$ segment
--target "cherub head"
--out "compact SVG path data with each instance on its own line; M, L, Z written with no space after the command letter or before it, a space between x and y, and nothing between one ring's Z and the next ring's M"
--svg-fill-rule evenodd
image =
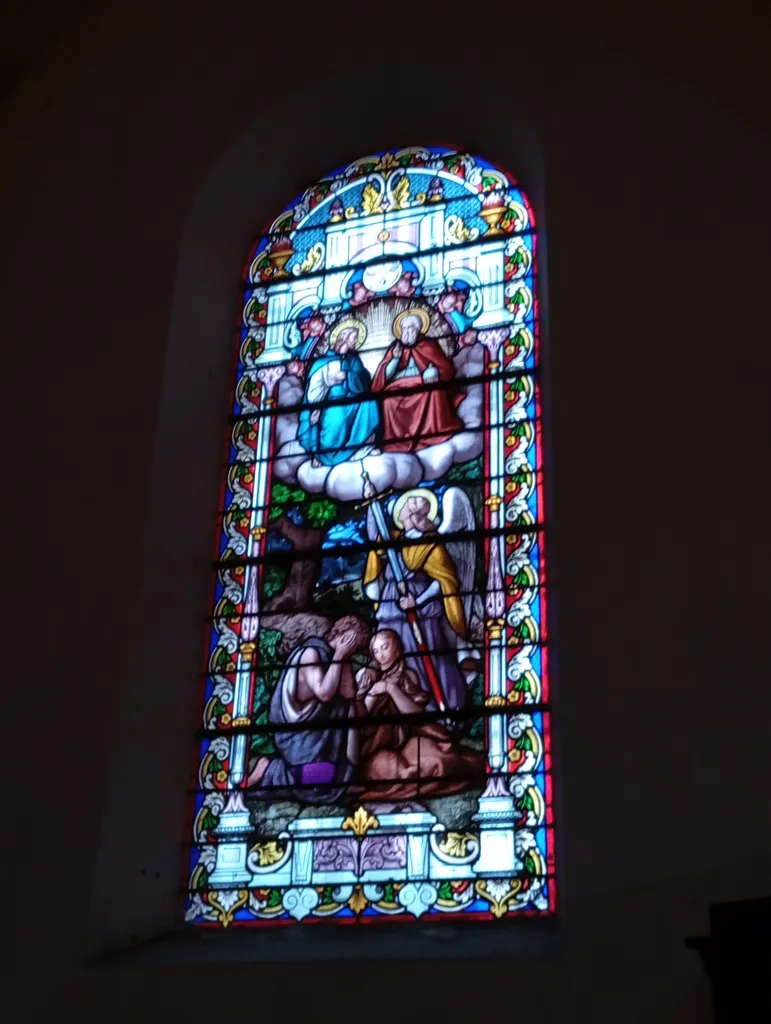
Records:
M391 289L389 289L389 294L408 297L413 295L416 290L414 282L415 273L412 271L406 271Z
M315 311L304 317L301 318L298 324L304 341L308 341L310 337L318 338L323 334L326 326L323 316L319 313Z
M365 286L361 281L357 281L352 286L352 292L350 302L352 306L360 305L375 297L373 292L366 288Z
M404 653L401 639L395 631L390 629L383 629L375 633L370 642L370 651L371 657L379 669L384 671L388 669L397 661L402 658Z
M469 296L469 287L467 283L462 281L453 281L448 285L448 289L440 298L438 304L439 309L444 315L454 311L463 313L467 301Z

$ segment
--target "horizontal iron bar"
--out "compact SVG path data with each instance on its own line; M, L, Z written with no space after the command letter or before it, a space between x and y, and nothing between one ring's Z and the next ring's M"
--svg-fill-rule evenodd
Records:
M358 405L367 400L381 400L395 397L394 392L368 392L353 396L345 396L313 403L300 402L289 405L276 404L264 409L257 409L247 412L232 414L228 417L228 422L235 423L240 421L255 422L265 418L270 419L283 415L298 414L305 410L313 411L342 406ZM397 389L400 398L418 394L430 394L434 392L455 392L474 385L500 381L505 384L523 377L538 377L538 366L527 368L506 370L469 377L455 377L447 381L436 381Z
M359 730L387 724L416 728L425 723L460 722L472 722L502 715L510 717L522 714L534 714L547 712L551 709L549 703L534 703L525 705L506 705L499 707L486 707L482 705L467 706L460 709L447 709L443 711L424 711L408 714L399 713L375 716L363 715L333 721L308 722L254 724L211 729L199 728L194 735L195 741L240 735L270 735L277 733L312 732L322 730L345 732L351 729Z
M266 603L272 598L266 598L261 608L255 612L237 611L212 614L206 617L206 621L228 622L257 617L262 618L268 616L303 616L308 614L327 615L322 604L318 603L300 604L293 604L291 608L269 608ZM455 591L441 594L443 600L454 598L462 599L479 596L484 604L487 597L493 595L507 597L509 589L514 589L514 584L493 589L488 588L483 591ZM515 588L525 591L537 592L546 588L545 580ZM351 614L356 614L355 609L362 607L362 600L351 597L350 605L352 610ZM335 608L335 617L340 618L344 613L339 611L336 603ZM322 590L321 600L326 600L326 594ZM341 597L341 605L347 606L349 602L344 602ZM489 617L486 613L479 617ZM416 608L420 612L420 604Z
M361 655L335 659L336 663L356 669L370 666L363 663L362 659L367 657L364 646ZM516 645L484 644L476 644L472 643L473 651L484 654L497 650L509 653ZM281 670L285 667L285 660L279 661L258 661L254 664L257 672ZM516 650L536 648L544 648L548 646L548 637L534 641L524 640L517 643ZM429 653L433 656L447 656L457 654L457 647L441 648L432 648ZM223 678L234 673L235 669L229 673L225 671L208 670L199 674L210 679ZM274 616L283 617L290 617L294 613L276 612L263 612L259 618L266 618ZM376 623L372 630L373 634L379 630ZM421 658L421 654L417 653L408 657ZM232 654L235 661L237 652Z
M375 780L389 785L395 782L430 782L439 779L452 780L478 779L485 787L495 778L509 785L516 779L531 775L536 781L536 786L543 792L547 777L552 781L555 770L551 767L545 768L543 762L539 767L531 772L488 770L487 768L482 772L466 772L450 776L423 776L407 779L397 777ZM289 787L263 787L263 791L274 788L290 788L300 790L328 789L332 791L341 788L341 783L332 782L321 785L297 782ZM225 799L234 789L203 788L197 784L185 788L188 796L207 795L219 792ZM460 742L461 750L486 757L487 750L478 750ZM362 789L370 783L366 780L349 783L352 789ZM249 799L253 791L241 786L235 788ZM200 768L200 762L195 769L196 781ZM354 793L350 801L358 800L358 795ZM251 758L256 760L262 755L252 754ZM258 798L258 805L264 805L265 801ZM252 788L256 791L261 787L257 786ZM277 755L263 755L270 758ZM320 803L320 807L329 806Z
M331 225L331 221L316 225L260 234L252 243L250 260L246 275L241 278L243 292L255 289L269 289L273 285L280 285L292 280L322 279L331 274L344 273L350 270L407 260L412 261L425 257L450 253L460 253L513 239L537 238L538 228L529 226L519 230L492 235L481 233L475 238L456 243L447 243L404 253L386 253L361 263L349 263L334 267L325 267L303 273L288 272L279 277L266 280L254 279L248 276L254 260L267 253L267 249L259 253L254 251L263 240L271 242L287 236L323 231ZM388 214L374 214L351 218L347 223L350 234L358 233ZM448 203L460 203L474 200L474 195L449 199ZM414 206L414 210L431 208L424 206Z
M437 481L441 486L451 485L460 486L465 490L478 488L495 483L502 484L504 502L509 499L509 495L504 488L519 472L527 472L539 479L543 478L545 471L536 461L535 465L529 461L514 472L501 474L497 476L484 475L464 480L447 480L446 476ZM234 501L230 506L218 508L217 515L220 519L240 511L250 515L252 511L261 511L269 516L271 509L282 507L291 508L292 504L287 505L274 503L239 505ZM334 499L338 507L338 514L335 524L343 521L346 516L353 517L365 499L359 497L352 499ZM276 481L289 489L299 488L312 499L318 492L305 492L300 484L286 484L280 480ZM274 526L277 516L262 524L269 534L277 532ZM262 464L270 464L271 460L262 460L252 465L258 467ZM229 469L240 464L236 462L227 464L224 469ZM228 485L227 490L232 492L233 488ZM318 527L324 530L329 527ZM385 498L381 493L380 498Z
M406 779L400 778L377 780L385 786L400 782L427 783L443 780L449 783L453 781L472 781L478 784L468 789L478 788L483 789L495 777L511 782L526 775L531 775L539 779L553 776L553 770L540 768L532 772L522 773L515 772L503 773L495 772L448 776L424 776ZM275 795L268 797L255 796L259 792L268 793L273 787L254 787L246 789L242 786L233 789L205 788L197 786L187 788L186 795L194 798L200 795L220 794L226 799L233 792L237 791L256 806L264 806L281 801ZM348 783L349 795L341 801L341 805L351 805L355 807L360 798L356 790L362 791L372 783L366 781ZM308 784L293 783L289 786L275 787L300 791L326 789L332 791L342 788L342 783L330 783L323 786ZM277 833L260 833L260 840L279 838ZM192 839L183 843L185 847L207 845ZM536 826L521 826L532 829L553 827L553 824L544 822ZM389 805L405 803L409 805L409 800L388 800ZM336 806L337 802L331 801L327 804L304 805L321 807ZM441 798L441 793L434 796L428 794L423 798L430 799ZM367 799L366 804L375 804L379 801ZM291 802L302 804L302 798ZM542 786L536 786L540 791L544 792Z
M455 882L465 881L472 882L484 882L485 877L471 872L467 875L455 876L451 879L433 878L427 875L418 878L382 880L368 883L365 877L367 869L358 873L357 882L343 883L336 882L314 883L313 888L340 888L345 884L370 884L382 887L388 884L393 884L401 887L409 882L433 884L439 886L448 881ZM256 880L249 883L224 883L216 885L205 885L198 889L194 889L184 886L179 890L183 895L193 896L211 892L273 890L285 893L297 886L290 883L278 886L271 884L260 884L258 874ZM530 881L541 880L547 882L555 882L556 874L554 870L542 873L528 872L523 868L518 870L505 870L495 880ZM254 926L259 927L262 922L269 925L272 920L284 920L279 914L274 917L254 918ZM446 921L447 925L453 924L463 926L463 910L452 914L452 922ZM553 909L537 910L538 916L551 917L554 913ZM524 917L524 907L519 912L514 908L508 916L511 918ZM511 927L511 919L508 924L497 921L493 927ZM320 917L313 920L326 920L331 923L335 919ZM296 922L290 917L291 923L303 926L304 922ZM348 900L339 901L340 906L347 906ZM406 916L411 916L411 912L405 907L404 912ZM425 928L427 922L424 916L421 920ZM242 905L238 911L247 909L246 905ZM368 833L369 837L377 833ZM208 844L196 844L200 847ZM436 923L432 919L431 926Z
M442 486L455 484L472 487L488 485L487 490L492 492L492 485L498 483L505 485L513 480L518 473L530 473L542 476L544 469L542 463L527 458L516 470L506 471L505 466L502 472L494 474L484 472L481 467L478 475L460 480L447 479L447 474L434 481L426 481L425 485L430 487L432 483ZM222 469L230 471L238 466L252 473L261 466L267 466L279 459L277 455L271 458L248 460L238 458L220 465ZM350 508L353 512L362 502L362 496L348 499L334 499L340 509ZM272 481L290 489L300 488L310 498L321 492L306 491L300 483L290 484L280 479ZM271 506L270 500L261 505L251 504L244 506L244 510L259 509L268 510ZM240 506L232 504L225 508L219 508L218 514L228 513ZM469 462L453 464L452 469L468 466ZM486 427L480 427L468 432L485 431ZM541 421L533 419L518 421L532 423ZM504 463L512 456L508 451L505 456ZM344 449L336 448L329 451L338 451ZM234 490L228 485L227 490ZM306 453L307 458L311 457Z
M339 553L350 553L355 550L362 553L372 551L384 551L388 548L399 550L429 544L441 544L463 540L472 541L491 537L542 532L544 528L542 523L520 525L509 524L491 529L481 527L473 531L460 531L446 536L437 532L417 538L409 538L393 539L389 542L377 541L368 541L354 548L350 546L340 545L334 548L325 549L325 554L312 554L294 549L282 551L278 549L263 556L235 556L231 558L214 560L213 567L217 569L243 565L258 565L270 562L278 564L307 560L320 557L334 557Z
M235 466L257 467L261 465L273 465L278 462L288 462L292 460L300 460L300 462L309 462L317 455L325 456L342 452L351 452L351 456L343 461L352 462L362 462L363 458L373 456L363 455L356 458L352 457L359 449L369 447L377 448L379 453L387 455L396 453L390 450L387 443L379 442L377 439L369 443L356 446L338 446L326 448L319 448L317 453L305 450L297 441L297 450L290 452L280 449L266 458L258 459L236 458L232 461L224 464L222 468L228 472ZM483 437L495 429L511 429L523 423L536 424L540 422L540 417L520 420L510 424L502 422L494 425L487 424L460 429L452 436L471 435L479 435ZM443 443L447 436L447 431L422 432L415 438L425 442L434 443ZM415 451L400 453L416 455ZM298 483L287 486L302 487ZM276 482L283 484L283 480L279 478ZM452 468L463 463L454 463ZM503 474L508 479L512 474ZM478 455L482 455L481 449ZM331 469L327 466L322 468Z
M383 789L396 783L429 784L441 781L451 784L455 782L465 782L474 783L468 789L483 789L495 775L510 781L516 779L518 773L513 772L507 774L479 772L459 774L448 776L417 776L406 779L402 777L383 779L352 782L345 786L350 791L341 803L355 805L361 799L357 791L362 792L369 788L374 789L376 784L382 784ZM256 796L257 793L269 793L271 789L276 788L296 790L301 793L305 791L329 789L330 793L343 788L344 784L338 783L330 783L323 786L308 784L293 783L278 787L262 787L256 786L248 788L238 787L242 795L257 806L262 806L281 801L280 797ZM219 792L226 798L234 790L226 789L203 789L198 787L187 792L189 796ZM208 845L192 839L182 844L187 847ZM324 807L337 805L337 801L330 800L328 804L320 803L306 806ZM410 800L400 799L386 801L390 804L409 804ZM535 826L520 826L532 829L553 827L545 822ZM539 776L553 775L551 770L544 772L538 771L531 773L523 773ZM275 833L260 834L261 839L279 838ZM441 798L442 794L425 794L425 799ZM378 803L377 799L369 798L364 802L368 805ZM302 798L290 802L302 804Z
M351 306L348 298L331 306L318 305L314 311L323 318L326 325L325 333L339 321L349 316L357 316L359 311L364 312L369 304L388 300L406 302L414 301L429 308L444 327L439 333L429 327L428 336L436 340L443 338L457 338L459 332L451 326L446 314L441 311L436 302L449 289L449 281L443 288L431 289L430 295L423 294L420 285L416 285L415 294L401 295L394 293L373 294L372 298ZM539 273L532 266L520 276L500 277L470 286L465 294L478 293L482 294L487 290L523 285L534 292ZM362 263L352 263L332 268L325 272L320 271L281 279L285 284L287 280L310 280L323 277L325 273L344 273L385 263L391 263L398 259L411 258L410 253L400 256L390 255ZM242 319L241 330L246 332L242 339L242 343L246 341L252 331L282 328L298 323L296 315L285 319L261 322L252 317L250 322ZM251 293L247 298L246 306L250 305L256 291L269 289L271 281L261 285L248 286ZM494 329L496 325L483 325L477 328L472 321L467 327L484 331ZM432 255L450 250L435 248L414 255ZM501 322L496 326L522 327L509 319ZM452 252L457 252L458 247L452 247Z

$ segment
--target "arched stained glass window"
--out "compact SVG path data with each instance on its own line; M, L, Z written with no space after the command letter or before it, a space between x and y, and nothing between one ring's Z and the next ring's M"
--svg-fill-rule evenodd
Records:
M548 697L535 223L528 201L510 176L481 158L448 148L412 148L365 157L319 181L279 216L255 245L245 274L243 316L221 510L196 785L186 920L218 926L353 922L495 920L554 912L555 897Z

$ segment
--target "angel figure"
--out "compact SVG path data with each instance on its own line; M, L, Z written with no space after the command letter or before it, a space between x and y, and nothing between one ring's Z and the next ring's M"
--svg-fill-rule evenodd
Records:
M398 635L404 649L407 665L417 674L421 687L429 696L428 709L437 709L430 675L438 682L446 708L461 709L468 700L468 683L477 672L479 656L470 643L470 627L473 617L482 615L481 597L474 592L475 546L473 535L476 527L471 501L461 487L451 486L443 493L440 517L438 497L432 490L421 488L406 491L393 503L392 516L396 530L391 530L392 551L387 555L380 549L369 553L363 581L366 595L375 602L378 628L391 630ZM371 541L385 540L377 524L378 518L370 504L367 521L368 533ZM372 484L366 483L365 498L374 498Z

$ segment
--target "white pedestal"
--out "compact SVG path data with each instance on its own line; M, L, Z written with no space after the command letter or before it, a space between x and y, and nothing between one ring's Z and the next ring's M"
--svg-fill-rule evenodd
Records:
M227 806L220 816L218 824L214 834L217 839L217 848L215 868L209 879L209 884L214 887L247 883L252 878L246 864L248 851L247 837L252 827L249 813L244 804L240 792L231 795Z
M474 872L478 874L499 876L513 873L522 869L522 865L516 854L515 839L515 822L517 813L513 797L508 793L500 777L493 777L485 792L480 798L478 810L473 819L480 824L479 842L480 846L480 854L474 866Z

